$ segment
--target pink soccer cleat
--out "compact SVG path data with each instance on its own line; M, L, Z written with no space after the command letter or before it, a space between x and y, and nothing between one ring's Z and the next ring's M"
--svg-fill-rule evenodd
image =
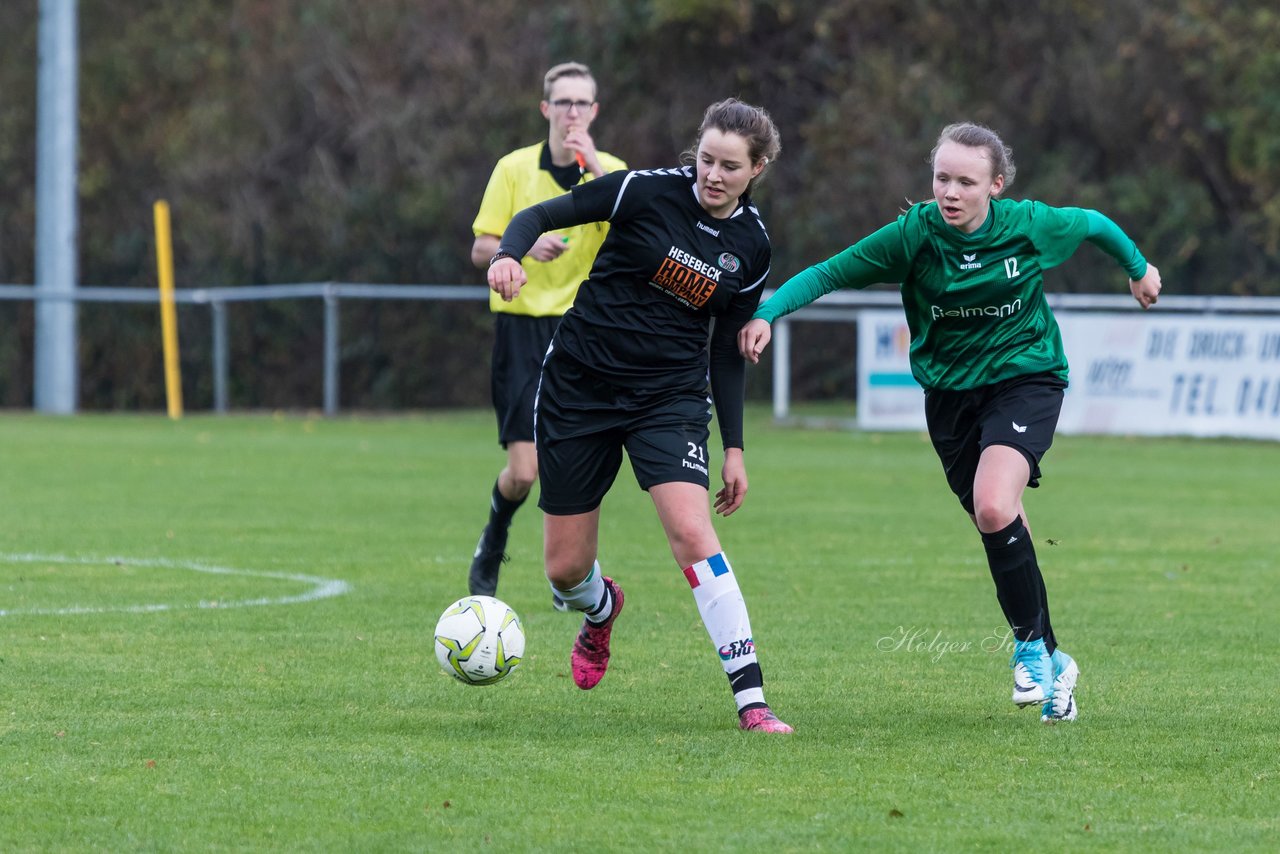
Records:
M745 731L751 731L781 734L790 734L794 732L793 728L781 720L767 707L749 709L740 716L740 728Z
M585 619L572 649L571 658L572 671L575 684L585 691L596 686L606 673L610 658L610 639L612 627L623 607L624 595L621 587L609 577L604 577L604 583L613 591L614 601L612 614L603 624L597 625Z

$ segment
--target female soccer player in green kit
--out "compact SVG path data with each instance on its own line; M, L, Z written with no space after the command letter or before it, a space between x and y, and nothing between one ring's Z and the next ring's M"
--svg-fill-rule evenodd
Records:
M828 260L808 268L784 283L739 332L741 354L754 364L771 337L771 322L839 288L863 288L876 283L899 283L911 338L910 357L913 374L924 390L928 430L950 486L972 518L982 538L999 602L1015 638L1013 702L1020 706L1040 705L1044 723L1075 720L1078 710L1073 696L1080 668L1058 645L1050 621L1047 597L1022 503L1024 488L1039 486L1040 460L1052 443L1067 383L1068 367L1057 325L1043 291L1043 272L1066 261L1086 239L1114 258L1129 276L1131 293L1145 310L1156 302L1161 289L1160 275L1116 224L1097 211L998 198L1016 175L1011 152L993 130L970 122L944 127L932 153L934 201L915 204L898 218Z

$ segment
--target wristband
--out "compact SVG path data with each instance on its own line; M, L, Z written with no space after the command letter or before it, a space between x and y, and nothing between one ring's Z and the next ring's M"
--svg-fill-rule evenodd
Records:
M520 259L518 258L512 253L500 250L491 257L489 264L490 267L499 260L503 258L510 258L519 262Z

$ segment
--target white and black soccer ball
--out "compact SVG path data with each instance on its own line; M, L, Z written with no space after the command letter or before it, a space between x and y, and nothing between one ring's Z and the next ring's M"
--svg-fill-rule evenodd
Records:
M445 609L435 628L435 652L442 669L462 682L471 685L490 685L505 679L518 667L524 654L525 637L522 625L516 612L502 601L490 596L468 596L458 600Z

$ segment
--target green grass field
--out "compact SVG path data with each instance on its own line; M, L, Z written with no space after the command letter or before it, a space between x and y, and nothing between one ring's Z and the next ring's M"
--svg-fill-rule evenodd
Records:
M1045 487L1026 497L1060 641L1082 666L1079 722L1050 728L1009 702L1010 675L999 610L977 536L948 492L929 443L919 435L780 429L758 411L748 418L748 504L717 527L746 594L771 704L798 732L791 738L739 733L726 681L647 499L625 469L605 504L600 561L628 591L608 677L591 693L574 688L567 659L579 619L552 611L541 571L540 518L531 506L518 515L500 595L521 613L529 641L524 665L507 683L479 689L460 685L437 669L430 638L438 612L459 595L500 456L487 412L425 417L316 419L295 417L0 416L0 851L634 851L1275 850L1280 834L1275 688L1280 534L1280 445L1243 442L1061 437L1045 462Z

